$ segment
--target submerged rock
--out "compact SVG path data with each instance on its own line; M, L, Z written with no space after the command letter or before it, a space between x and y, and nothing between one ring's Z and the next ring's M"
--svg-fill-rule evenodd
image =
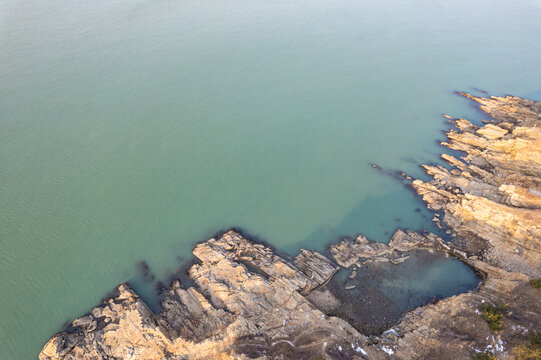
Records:
M232 231L197 245L193 252L199 261L188 272L195 285L186 289L176 280L165 290L161 313L155 315L127 284L121 284L112 296L86 315L74 321L70 329L55 335L44 347L39 356L40 360L66 359L471 359L475 353L487 351L502 359L514 358L512 347L527 342L528 333L541 330L541 295L528 281L532 277L540 277L541 213L541 104L514 97L479 98L463 94L482 104L481 108L496 120L479 127L464 119L453 120L458 130L449 131L447 147L466 152L460 159L449 155L441 155L452 166L451 170L438 166L424 166L433 179L428 182L416 180L411 184L433 210L442 210L443 216L434 216L440 226L446 226L455 240L448 242L433 234L421 234L405 230L396 231L388 245L371 242L362 235L353 240L347 239L330 246L329 253L336 263L317 252L302 250L292 261L280 256L264 245L255 243ZM412 253L421 250L443 252L459 259L475 269L485 279L478 289L420 307L406 313L372 286L358 281L361 264L375 261L390 262L379 266L399 267ZM491 303L501 307L502 321L500 330L492 331L481 315L482 303ZM369 326L386 328L385 332L369 332Z

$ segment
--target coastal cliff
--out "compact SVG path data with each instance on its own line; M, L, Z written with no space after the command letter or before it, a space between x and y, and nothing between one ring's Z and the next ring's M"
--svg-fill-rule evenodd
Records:
M40 360L73 359L470 359L477 354L486 353L501 359L514 359L535 346L528 343L529 335L541 330L541 292L529 282L541 276L541 103L510 96L483 98L462 94L478 103L493 120L479 127L464 119L450 119L457 129L448 131L446 147L463 153L459 155L441 155L450 166L424 166L433 179L427 182L415 180L410 185L436 213L434 219L439 227L451 234L451 241L443 241L438 235L401 230L396 231L388 245L372 242L361 235L354 239L346 239L329 247L327 256L314 251L303 250L293 259L281 256L267 246L248 240L238 232L230 231L197 245L193 252L198 261L188 271L194 285L186 288L177 280L165 291L160 314L153 313L128 284L121 284L112 296L83 317L75 320L69 329L55 335L44 347L39 356ZM439 253L457 258L476 270L483 280L477 289L420 307L406 313L397 312L382 294L373 292L371 304L351 307L347 294L350 289L336 281L336 272L345 271L353 279L365 263L388 262L398 267L415 251ZM380 317L366 317L366 312L386 313ZM495 320L485 315L490 311L496 312Z

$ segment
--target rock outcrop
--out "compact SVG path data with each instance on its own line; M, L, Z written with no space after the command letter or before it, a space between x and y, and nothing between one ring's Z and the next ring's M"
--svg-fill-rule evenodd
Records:
M303 251L290 263L265 246L249 241L233 230L220 237L211 239L196 246L194 253L201 263L193 265L189 272L197 287L183 289L178 281L174 282L166 293L162 305L163 311L155 316L127 284L119 285L116 294L84 317L73 322L71 331L60 333L48 342L40 355L40 359L160 359L313 358L319 354L332 357L332 353L340 348L352 356L359 345L366 343L366 338L342 319L327 316L303 296L327 281L339 267L317 252Z
M416 179L412 185L431 209L443 211L443 221L457 237L465 238L470 245L481 242L488 243L479 247L484 259L499 267L528 274L539 278L541 262L541 104L511 96L503 97L478 98L467 94L462 94L481 104L481 109L496 120L480 127L463 118L453 121L457 129L447 132L448 141L442 145L465 153L460 159L446 153L441 157L451 166L450 170L442 166L425 166L426 172L434 178L427 183Z
M479 127L464 119L453 120L458 130L450 130L445 146L465 153L460 158L447 154L441 156L451 166L424 166L433 181L414 180L411 185L435 213L434 220L451 234L452 241L445 241L436 235L397 230L388 245L371 242L362 235L331 245L328 251L334 262L319 252L303 250L293 259L280 256L267 246L250 241L234 230L195 246L194 254L199 261L188 270L195 285L184 289L179 281L174 281L164 294L161 312L155 315L127 284L120 285L113 295L86 315L74 321L69 329L55 335L42 349L39 360L74 359L445 359L470 359L478 352L489 352L500 359L516 359L513 347L527 342L529 332L541 331L541 293L528 283L530 279L540 277L541 243L541 104L514 97L481 98L462 94L481 104L481 108L495 120ZM348 271L353 278L364 263L389 262L399 267L415 251L427 251L445 253L464 262L477 271L484 280L477 289L417 308L405 314L381 293L369 294L372 305L348 301L346 295L353 287L340 288L334 281L336 271ZM378 323L388 327L381 334L367 334L362 326L367 320L356 313L360 307L365 313L387 307L389 316ZM481 313L485 303L496 305L501 313L499 329L489 327Z
M477 126L465 119L452 120L457 129L447 132L448 141L441 145L463 153L460 158L447 154L441 156L451 166L423 166L434 179L427 182L414 179L412 186L431 209L444 213L441 221L438 213L434 219L438 226L447 228L455 240L442 245L451 247L450 252L477 270L485 274L486 279L478 291L459 295L415 310L406 315L396 329L396 337L389 340L397 358L440 358L467 359L472 357L465 349L473 349L477 352L489 352L502 359L516 358L512 348L527 341L525 336L528 332L541 331L541 294L528 283L529 278L540 278L541 271L541 103L510 96L482 98L462 93L460 94L481 104L481 109L492 117L493 121L484 121L484 126ZM501 307L504 319L501 331L490 331L485 324L479 322L480 308L483 301Z
M407 259L407 252L415 249L436 250L442 252L451 254L462 260L467 260L467 255L463 252L446 244L441 238L436 235L431 233L421 234L411 231L404 231L399 229L393 235L389 243L387 244L369 241L365 236L359 235L355 240L347 239L329 247L330 254L339 265L345 268L349 268L353 265L359 267L362 262L380 261L384 262L389 261L395 264L401 263Z

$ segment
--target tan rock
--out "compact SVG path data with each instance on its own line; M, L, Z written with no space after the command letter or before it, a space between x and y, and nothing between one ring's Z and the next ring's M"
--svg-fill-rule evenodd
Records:
M509 96L505 97L477 98L468 94L462 94L482 104L481 109L497 120L495 124L489 123L480 128L475 127L465 120L461 119L455 122L459 131L450 130L448 134L449 142L445 144L452 149L467 152L461 161L449 155L441 155L455 169L450 171L442 167L425 166L427 173L433 176L433 180L427 183L417 180L411 184L432 209L444 211L444 222L453 229L454 233L464 237L473 234L487 241L492 248L488 251L491 255L487 260L504 263L507 268L513 267L518 271L527 273L531 276L539 276L541 261L541 189L541 119L539 103Z

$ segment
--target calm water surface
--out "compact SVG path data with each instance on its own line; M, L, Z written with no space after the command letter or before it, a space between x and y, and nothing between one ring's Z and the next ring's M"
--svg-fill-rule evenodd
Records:
M293 254L300 247L320 249L339 236L362 232L374 240L386 242L396 227L431 230L430 215L402 184L368 166L371 162L422 177L418 163L437 161L441 148L436 144L446 126L441 113L480 119L483 115L452 91L482 89L494 94L510 93L541 100L541 4L540 0L416 1L313 0L143 1L0 0L0 348L5 359L34 359L45 341L67 321L88 311L107 292L122 281L131 281L147 301L152 302L152 289L141 278L135 264L145 260L158 279L164 281L189 257L193 244L220 230L235 226ZM431 264L425 281L413 280L408 289L424 289L432 282L457 292L475 281L473 274L456 261Z

